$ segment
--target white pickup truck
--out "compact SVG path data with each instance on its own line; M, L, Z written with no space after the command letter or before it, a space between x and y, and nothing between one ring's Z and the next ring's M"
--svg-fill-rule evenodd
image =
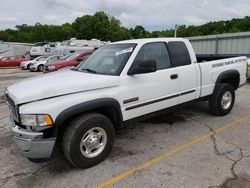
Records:
M68 161L76 167L87 168L97 164L104 160L110 152L114 141L115 130L122 127L131 120L157 113L163 110L172 110L184 105L202 100L209 100L209 106L213 114L221 116L229 113L233 107L235 99L235 90L246 83L247 65L246 57L231 58L198 63L192 47L189 41L181 38L160 38L156 39L144 39L116 42L102 47L95 52L82 64L75 68L30 78L10 86L6 90L7 102L10 108L12 120L11 133L21 153L33 161L50 158L56 141L61 142L63 151Z

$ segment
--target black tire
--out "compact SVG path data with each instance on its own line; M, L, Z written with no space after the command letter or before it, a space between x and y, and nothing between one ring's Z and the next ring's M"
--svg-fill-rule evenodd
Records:
M110 152L114 143L115 134L114 127L110 120L105 116L97 113L89 113L78 117L73 120L72 121L66 128L64 132L62 143L62 148L65 156L68 161L73 165L77 167L84 168L88 168L98 164L99 163L106 159ZM80 147L80 143L85 133L95 127L99 127L105 130L107 137L107 141L105 146L102 152L98 155L96 157L90 158L85 157L82 153Z
M38 71L41 72L43 72L44 66L45 65L39 65L38 67Z
M29 63L27 66L27 70L29 70L31 65Z
M228 84L216 84L214 91L212 95L209 100L209 107L212 114L219 116L223 116L229 114L232 109L234 105L235 99L235 90L232 85ZM222 99L223 95L227 92L230 92L232 98L231 103L229 107L225 109L222 104Z

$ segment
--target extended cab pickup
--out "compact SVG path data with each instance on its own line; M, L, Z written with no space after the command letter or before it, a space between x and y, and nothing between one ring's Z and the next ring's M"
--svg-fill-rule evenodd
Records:
M182 105L201 100L209 100L209 106L212 113L219 116L228 114L233 107L235 99L235 90L246 83L247 65L247 57L240 57L209 61L198 62L192 47L189 41L181 38L160 38L156 39L144 39L116 42L102 47L96 51L82 64L75 68L30 78L10 86L6 90L7 102L10 108L12 120L11 131L14 140L21 153L33 161L51 157L56 140L61 143L64 154L70 163L78 167L87 168L97 164L104 160L110 152L114 141L115 130L124 126L127 122L154 113L174 109Z

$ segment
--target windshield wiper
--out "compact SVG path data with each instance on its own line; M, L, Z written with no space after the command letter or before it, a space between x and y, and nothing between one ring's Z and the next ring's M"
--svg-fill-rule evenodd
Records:
M85 71L92 73L96 73L94 74L98 73L94 70L87 68L83 69L80 70Z
M76 71L80 71L75 67L73 68L71 68L71 70Z

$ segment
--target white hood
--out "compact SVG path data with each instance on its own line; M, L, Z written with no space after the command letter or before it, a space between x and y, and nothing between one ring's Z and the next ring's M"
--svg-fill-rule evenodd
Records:
M46 74L26 79L22 81L12 85L7 88L7 91L9 95L14 101L17 104L19 104L33 101L72 93L105 88L110 87L118 86L119 82L119 76L113 76L93 74L81 72L70 70L64 70L58 72Z

